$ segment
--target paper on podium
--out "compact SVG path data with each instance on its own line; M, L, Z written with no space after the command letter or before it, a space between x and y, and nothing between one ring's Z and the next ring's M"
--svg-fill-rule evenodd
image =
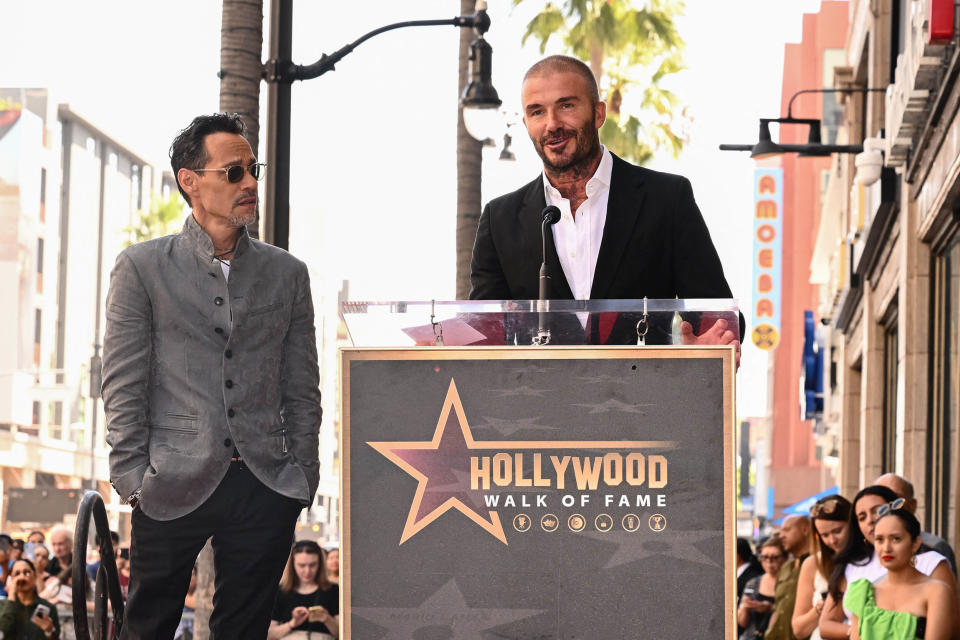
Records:
M442 332L444 343L463 346L473 344L484 340L486 336L458 317L439 321ZM402 331L413 339L417 346L433 346L437 343L433 324L427 324L411 327L403 328Z

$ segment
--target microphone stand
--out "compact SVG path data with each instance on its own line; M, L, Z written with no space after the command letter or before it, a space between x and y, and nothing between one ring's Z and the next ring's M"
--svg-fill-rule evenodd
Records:
M533 345L541 346L549 344L551 336L547 320L547 314L549 307L550 276L546 260L546 238L547 228L560 220L560 210L555 206L551 205L544 208L542 215L541 237L542 243L542 262L539 274L539 294L537 306L538 316L538 331L532 341Z

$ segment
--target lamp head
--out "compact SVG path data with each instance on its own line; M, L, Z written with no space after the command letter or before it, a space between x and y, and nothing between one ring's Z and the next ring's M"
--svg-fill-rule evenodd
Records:
M492 84L492 48L483 37L479 37L471 43L470 64L470 81L464 91L460 101L462 109L465 126L472 137L481 141L499 136L502 127L499 109L502 102Z
M769 129L770 120L766 119L760 119L759 137L758 141L751 150L751 158L760 159L782 154L783 151L778 144L772 141Z
M499 160L506 161L516 161L516 156L510 149L512 138L509 133L505 133L503 139L503 147L499 156Z

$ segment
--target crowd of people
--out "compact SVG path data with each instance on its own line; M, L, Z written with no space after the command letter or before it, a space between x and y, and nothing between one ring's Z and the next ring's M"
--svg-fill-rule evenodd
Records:
M801 640L806 639L853 640L948 640L960 638L955 554L946 541L923 530L915 515L917 504L911 482L895 474L884 474L858 492L852 500L836 494L819 499L810 509L809 516L793 515L786 518L777 532L759 543L755 556L747 539L737 539L737 621L740 640Z
M0 534L0 594L4 598L0 603L0 631L5 639L30 640L58 639L71 640L75 639L73 623L72 600L73 545L71 529L58 525L48 532L32 531L25 540L13 538L6 534Z
M75 640L74 616L72 607L73 587L73 532L67 526L55 526L48 532L34 531L24 540L0 533L0 638L7 640ZM300 540L292 547L276 599L268 635L268 639L319 640L339 637L339 549L326 550L312 540ZM184 602L184 615L176 632L175 640L190 640L193 636L193 616L196 605L196 570L195 568ZM118 534L111 532L121 592L125 599L130 580L129 547L121 546ZM100 563L98 559L87 563L88 584L86 592L88 600L92 600L93 586Z

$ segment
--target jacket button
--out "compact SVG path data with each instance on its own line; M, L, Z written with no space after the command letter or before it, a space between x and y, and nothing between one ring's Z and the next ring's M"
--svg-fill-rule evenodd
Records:
M218 334L223 334L224 332L223 328L218 327L213 330Z
M234 386L232 380L229 380L229 379L225 381L225 384L226 388L230 389L231 388Z
M214 304L218 306L222 305L223 303L223 298L218 296L214 300Z
M231 418L235 416L235 412L233 408L229 409L227 413L228 417L232 417Z
M228 349L229 350L226 350L224 354L227 359L232 358L232 350Z
M229 447L232 446L232 442L230 438L228 438L224 440L224 445L225 447Z

